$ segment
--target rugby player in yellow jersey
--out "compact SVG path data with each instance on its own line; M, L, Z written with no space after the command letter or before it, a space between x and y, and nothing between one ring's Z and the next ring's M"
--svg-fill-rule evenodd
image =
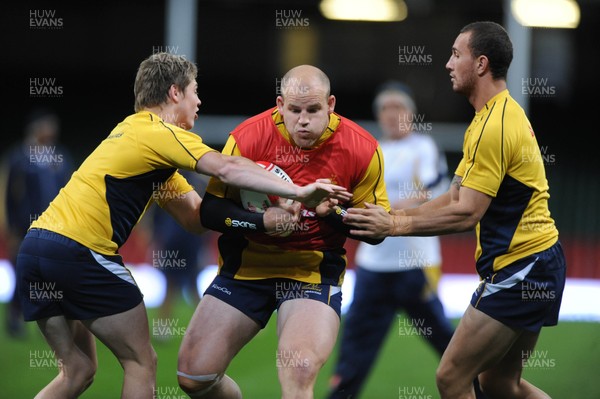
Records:
M483 393L492 398L548 398L548 394L521 378L522 370L534 348L542 327L557 324L565 281L566 264L557 229L548 209L549 188L539 147L531 125L522 108L509 94L506 84L507 71L513 56L511 40L503 27L496 23L484 21L466 25L456 38L446 67L450 74L453 90L466 96L476 112L465 134L462 159L456 171L452 186L447 193L416 208L386 212L383 208L367 205L368 209L350 209L345 221L362 229L350 231L361 236L377 237L411 235L438 235L477 229L476 268L481 280L440 362L436 376L438 388L442 398L475 398L471 381L478 376Z
M239 191L217 178L211 178L201 208L201 215L204 226L224 233L219 238L219 272L204 294L188 326L179 351L178 376L180 387L193 398L242 398L242 391L235 381L225 374L231 360L268 322L273 313L277 311L278 344L276 353L270 354L277 369L283 398L313 398L313 388L319 371L329 356L336 342L340 321L341 287L347 262L344 247L348 231L339 214L326 204L318 214L314 207L306 206L301 210L302 219L293 223L282 217L281 231L293 226L289 235L271 235L260 232L235 229L224 222L232 212L245 213L250 220L257 215L241 208ZM353 122L334 112L336 99L330 92L330 82L325 73L314 66L300 65L288 71L282 80L281 94L276 100L276 105L246 120L233 130L223 150L227 154L238 154L256 161L272 162L282 168L294 182L302 184L322 175L351 190L354 196L352 200L340 202L344 206L364 206L363 202L375 202L390 210L383 175L383 158L380 147L371 134Z
M322 181L302 187L283 181L246 158L224 155L205 145L199 136L189 131L193 126L200 103L197 93L197 67L183 57L166 53L156 53L140 63L134 85L135 113L119 123L87 158L26 234L17 259L17 279L25 320L36 322L60 364L59 373L36 397L51 398L70 398L79 396L92 382L97 365L94 336L104 343L118 359L125 372L121 398L152 398L155 392L156 356L150 341L148 322L141 293L118 252L147 208L155 201L190 232L203 233L199 212L201 198L176 169L180 168L218 177L232 185L292 198L314 206L326 196L348 200L352 195L339 186ZM273 207L262 221L267 229L275 229L275 217L293 210Z

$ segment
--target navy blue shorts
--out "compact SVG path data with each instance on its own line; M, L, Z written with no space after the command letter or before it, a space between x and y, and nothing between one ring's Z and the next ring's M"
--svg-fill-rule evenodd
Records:
M272 314L284 301L304 298L320 301L330 306L340 317L342 296L341 287L319 284L311 284L289 279L277 278L257 280L239 280L217 275L206 290L204 295L212 295L234 307L258 323L262 329L266 326Z
M26 321L38 320L63 314L67 319L86 320L124 312L138 305L144 299L129 271L124 265L119 255L111 256L101 255L71 239L51 231L40 229L31 229L26 235L20 248L16 263L17 290Z
M522 259L502 269L483 278L471 299L471 305L504 324L514 328L523 329L535 332L539 332L543 326L552 326L557 324L566 277L566 264L560 241L548 249Z

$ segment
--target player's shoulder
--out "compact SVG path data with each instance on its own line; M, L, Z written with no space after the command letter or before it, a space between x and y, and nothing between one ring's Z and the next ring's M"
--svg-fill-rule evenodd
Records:
M340 118L340 123L338 127L338 132L340 132L344 135L344 139L348 139L351 138L359 143L366 144L377 147L378 143L374 136L368 131L357 123L350 119L336 113L334 114Z
M163 121L159 116L149 111L139 111L125 117L117 126L137 127L150 126L154 124L159 124Z
M503 132L499 135L485 135L483 136L484 140L496 140L502 137L517 137L526 134L530 131L530 124L523 108L506 90L496 97L496 102L490 116L486 121L484 131L488 131Z
M504 91L498 94L495 99L496 105L498 108L497 112L495 112L495 118L491 118L497 121L503 120L504 121L511 120L516 118L521 119L526 117L523 107L511 96L508 90L504 90Z
M148 111L140 111L126 117L114 127L108 137L110 139L116 139L120 138L124 135L138 135L142 133L142 137L146 137L146 133L158 132L166 130L175 130L180 129L174 125L170 125L162 120L158 115Z

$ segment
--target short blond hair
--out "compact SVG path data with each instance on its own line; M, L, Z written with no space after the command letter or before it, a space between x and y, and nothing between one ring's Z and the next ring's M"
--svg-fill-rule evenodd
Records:
M197 73L197 66L183 56L164 52L160 52L151 55L141 62L136 75L134 87L135 104L134 105L135 113L145 108L157 106L167 101L169 89L173 84L183 91L190 83L196 79Z

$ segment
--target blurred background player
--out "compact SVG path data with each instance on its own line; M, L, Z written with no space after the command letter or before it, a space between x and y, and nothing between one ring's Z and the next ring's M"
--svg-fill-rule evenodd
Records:
M68 150L59 144L60 132L60 118L51 108L40 106L31 110L27 118L23 141L12 148L6 155L5 171L7 175L5 197L5 207L8 259L14 268L16 264L16 259L19 247L30 225L46 208L59 191L67 182L73 170L73 163ZM6 327L10 336L17 337L23 337L26 333L24 321L15 283L15 290L12 298L8 304L6 315Z
M443 306L437 294L437 288L441 273L441 251L439 237L401 237L389 238L377 245L359 242L355 259L356 282L353 299L344 322L338 360L331 382L330 399L357 398L377 357L378 353L391 326L400 311L405 311L411 325L418 325L431 334L423 337L441 356L453 334L453 327L445 315ZM380 143L385 162L385 181L390 202L393 208L403 208L414 207L446 191L449 184L445 155L440 151L431 136L418 132L428 125L418 126L416 122L418 118L416 106L410 89L400 82L390 81L382 85L377 92L373 104L373 110L383 135Z

